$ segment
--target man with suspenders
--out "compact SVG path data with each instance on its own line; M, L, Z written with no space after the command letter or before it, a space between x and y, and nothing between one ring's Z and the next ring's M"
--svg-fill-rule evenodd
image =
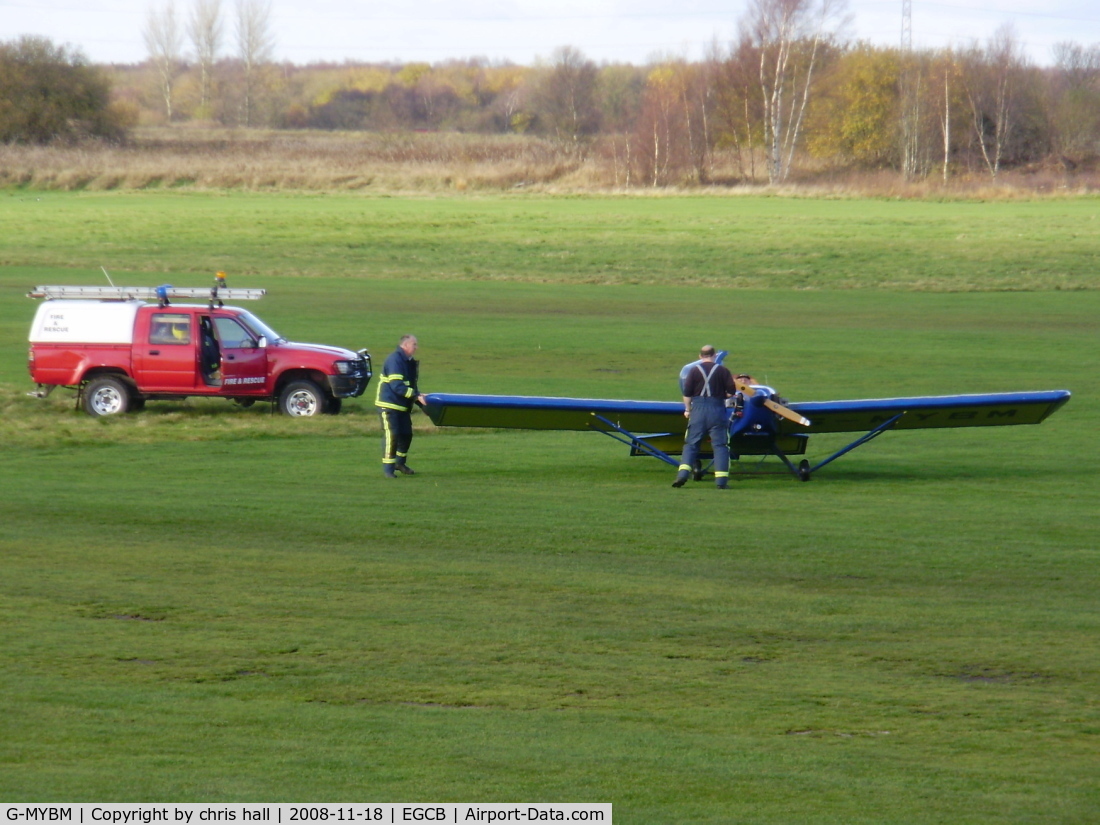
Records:
M728 442L729 434L729 418L725 401L736 394L735 382L729 370L715 362L717 354L713 346L707 345L700 349L700 362L692 365L683 381L682 390L688 426L683 452L676 479L671 486L678 488L684 485L693 471L701 442L709 434L713 448L716 485L718 489L728 489L730 458Z

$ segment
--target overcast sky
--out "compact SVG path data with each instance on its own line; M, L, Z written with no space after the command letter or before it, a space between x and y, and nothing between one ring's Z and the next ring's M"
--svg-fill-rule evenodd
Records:
M459 2L432 0L273 0L272 28L276 39L276 58L301 64L320 61L434 61L473 57L528 64L564 45L575 46L593 60L642 64L657 54L698 58L715 38L723 46L733 39L748 0L463 0ZM985 42L1002 24L1011 23L1030 57L1038 64L1051 64L1051 46L1065 40L1087 45L1100 43L1100 0L961 0L957 2L912 0L912 37L915 48L968 45L975 40ZM32 33L78 47L95 63L137 63L147 58L141 32L151 4L150 0L0 0L0 41ZM850 36L893 47L900 42L902 0L849 0ZM222 0L227 50L231 48L231 19L235 0ZM185 18L193 0L175 0L178 13ZM159 8L166 0L152 0Z

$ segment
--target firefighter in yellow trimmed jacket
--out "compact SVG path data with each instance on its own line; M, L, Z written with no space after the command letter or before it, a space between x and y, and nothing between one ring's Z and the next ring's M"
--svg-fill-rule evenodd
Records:
M418 388L418 374L419 362L413 358L418 346L417 337L405 334L400 340L398 347L385 361L378 387L376 403L380 413L383 433L383 474L389 478L394 478L396 473L411 475L415 473L407 464L407 457L413 436L411 410L414 403L424 405L425 398Z

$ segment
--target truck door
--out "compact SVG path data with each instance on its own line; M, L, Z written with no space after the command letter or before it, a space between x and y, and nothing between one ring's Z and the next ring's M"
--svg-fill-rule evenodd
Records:
M197 336L192 313L167 307L150 311L148 327L139 323L135 329L136 335L133 345L135 378L141 391L183 393L194 389L196 383L198 359L197 354Z
M220 350L222 379L221 393L230 396L253 395L261 396L266 394L267 370L267 351L259 346L257 338L234 318L225 316L215 316L213 320Z

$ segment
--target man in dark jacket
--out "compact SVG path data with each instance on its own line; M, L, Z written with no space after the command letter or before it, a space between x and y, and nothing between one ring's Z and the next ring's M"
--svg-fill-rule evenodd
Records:
M736 395L736 386L732 375L727 368L716 363L717 354L714 347L707 345L701 349L699 362L691 366L682 382L682 392L688 426L682 458L673 487L683 487L692 472L702 439L709 435L713 447L716 484L719 489L727 489L730 463L729 440L729 417L725 400Z
M415 473L406 462L413 435L411 410L414 403L425 404L425 398L418 388L418 374L419 362L412 357L418 348L417 337L405 334L400 340L398 347L385 361L380 379L375 403L380 412L383 434L383 474L389 478L394 478L396 473L411 475Z

